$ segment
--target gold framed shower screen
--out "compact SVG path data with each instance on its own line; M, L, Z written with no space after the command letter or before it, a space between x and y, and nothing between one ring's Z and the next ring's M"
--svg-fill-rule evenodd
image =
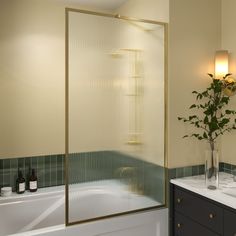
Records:
M150 210L167 207L167 200L168 178L167 169L168 165L167 150L167 113L167 103L168 93L167 89L168 67L168 23L157 21L143 19L139 19L131 17L124 16L117 14L111 14L91 11L79 9L67 8L65 10L65 155L64 164L65 168L64 172L65 188L65 222L66 226L87 222L118 216ZM165 201L162 205L151 207L144 208L130 211L113 214L94 218L90 219L75 221L71 222L69 215L69 174L69 140L70 142L69 135L69 22L69 15L71 12L90 15L94 15L103 17L114 18L131 22L140 22L153 24L163 26L164 32L164 56L163 54L164 60L164 138L164 157L165 179L165 186L164 197ZM134 141L130 141L131 144Z

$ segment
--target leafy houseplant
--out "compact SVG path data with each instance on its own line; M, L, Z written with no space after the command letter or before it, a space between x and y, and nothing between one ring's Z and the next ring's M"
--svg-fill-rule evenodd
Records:
M192 92L196 97L196 104L192 104L189 109L192 110L198 110L201 112L194 115L191 115L187 118L182 117L178 117L178 120L182 121L191 125L197 128L200 132L195 132L189 135L185 135L184 137L193 137L199 140L205 140L209 143L211 152L211 162L212 166L208 174L208 178L210 178L215 174L217 170L215 169L213 164L214 160L214 156L215 144L217 138L225 133L230 131L236 129L236 118L235 120L236 111L232 110L226 108L230 100L229 95L232 95L236 90L236 82L229 77L232 74L226 74L221 80L215 79L212 74L207 74L211 77L212 81L209 87L205 91L201 92L194 91Z

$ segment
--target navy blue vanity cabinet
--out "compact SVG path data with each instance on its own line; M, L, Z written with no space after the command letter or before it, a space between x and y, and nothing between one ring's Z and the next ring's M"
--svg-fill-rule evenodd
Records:
M194 221L183 215L176 212L175 215L175 227L174 225L175 236L217 236L219 235L213 232L212 232L206 228Z
M235 212L228 210L224 210L224 236L236 236L236 212Z
M170 213L169 211L170 219L170 236L236 236L236 210L230 208L200 195L172 184L170 186Z

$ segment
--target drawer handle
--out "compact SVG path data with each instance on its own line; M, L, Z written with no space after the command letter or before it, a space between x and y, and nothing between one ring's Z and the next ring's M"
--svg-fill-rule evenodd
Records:
M182 199L181 198L177 198L177 203L179 203L179 205L182 201Z
M214 214L210 213L209 216L210 219L213 219L215 217Z
M177 228L181 228L182 226L179 222L177 225Z

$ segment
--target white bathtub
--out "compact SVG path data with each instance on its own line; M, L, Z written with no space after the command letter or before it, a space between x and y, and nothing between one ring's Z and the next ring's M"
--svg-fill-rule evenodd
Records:
M62 187L54 187L39 189L37 193L27 193L20 195L15 194L11 197L7 198L0 198L0 236L11 235L38 235L51 236L70 235L93 236L104 235L108 236L119 235L125 236L125 230L128 236L132 235L141 236L145 235L152 236L167 236L167 210L165 209L133 214L81 224L71 227L64 227L64 188ZM135 210L143 206L148 207L156 206L158 203L148 197L132 194L126 190L126 186L117 181L110 180L78 184L70 186L70 212L70 221L75 221L88 219L111 214Z

